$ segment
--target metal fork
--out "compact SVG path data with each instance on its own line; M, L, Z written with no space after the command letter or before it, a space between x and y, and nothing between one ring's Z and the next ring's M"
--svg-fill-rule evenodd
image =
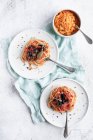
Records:
M64 65L56 61L51 59L52 58L46 58L46 60L48 60L55 63L55 64L69 73L71 73L75 72L75 68Z
M66 120L64 132L64 137L67 138L68 136L68 112L66 110Z

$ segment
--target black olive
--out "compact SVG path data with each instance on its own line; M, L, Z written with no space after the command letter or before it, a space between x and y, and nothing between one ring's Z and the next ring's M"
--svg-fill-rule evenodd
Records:
M62 104L65 104L63 103L68 102L68 100L63 92L61 95Z
M31 57L32 56L32 52L27 51L29 52L27 53L28 57Z
M28 46L28 49L32 48L30 47L32 46Z
M44 44L40 44L37 46L40 46L43 51L45 49L45 45Z
M65 99L65 102L68 102L68 99Z
M42 50L41 46L39 49L38 47L38 52L42 51Z
M64 104L64 100L62 100L62 104Z
M65 94L63 92L61 95L61 100L64 100L65 98Z
M53 99L54 102L58 101L56 100L58 99Z

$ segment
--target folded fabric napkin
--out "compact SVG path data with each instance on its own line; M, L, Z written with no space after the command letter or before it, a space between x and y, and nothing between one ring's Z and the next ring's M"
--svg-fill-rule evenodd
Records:
M44 78L40 79L36 81L37 80L30 80L23 78L16 74L9 64L8 60L7 63L7 67L11 75L15 77L17 79L15 85L15 86L19 93L21 98L23 99L26 104L30 109L31 111L31 115L33 123L37 123L40 122L45 121L45 120L42 115L40 111L40 106L39 102L41 93L42 95L42 90L51 82L56 79L59 78L67 77L72 78L79 81L83 81L84 71L84 70L81 65L78 58L77 50L75 46L75 38L64 38L57 36L53 30L52 25L51 23L47 25L46 28L44 28L47 32L51 34L51 35L55 40L57 42L59 50L59 62L60 62L66 65L71 66L76 68L76 71L74 73L70 74L69 74L62 69L61 69L58 67L56 67L54 71ZM10 41L8 40L3 40L2 39L1 44L4 47L2 48L8 48ZM7 49L5 51L7 58Z

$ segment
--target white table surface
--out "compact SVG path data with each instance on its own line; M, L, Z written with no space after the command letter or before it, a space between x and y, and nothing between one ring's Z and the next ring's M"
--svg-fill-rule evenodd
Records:
M21 31L25 29L34 27L41 28L49 22L49 20L54 14L57 10L66 8L72 9L76 11L80 14L82 22L82 29L89 35L93 38L93 1L91 0L72 0L66 1L68 0L0 0L0 40L12 37ZM6 66L5 58L3 49L0 46L0 140L48 140L46 139L53 140L63 140L62 135L62 130L51 125L47 123L41 123L37 125L34 125L31 120L30 113L27 107L20 97L13 85L15 81L9 74L7 71ZM72 128L72 129L76 131L72 133L74 137L72 140L76 140L76 132L77 132L79 136L78 140L93 140L93 45L88 45L85 40L81 34L79 34L78 41L78 48L79 56L81 57L81 61L85 69L85 81L87 81L85 85L86 90L87 90L89 98L89 103L90 101L89 108L87 114L83 120Z

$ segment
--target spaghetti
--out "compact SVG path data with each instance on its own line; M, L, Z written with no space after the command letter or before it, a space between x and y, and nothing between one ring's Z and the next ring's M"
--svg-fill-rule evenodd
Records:
M61 86L63 87L58 87L53 90L52 91L49 98L48 103L48 107L49 107L58 112L62 112L71 111L74 107L76 99L76 95L74 91L70 88L69 88L66 86Z
M47 59L50 55L50 48L49 44L42 40L36 39L31 39L25 46L22 53L21 60L24 62L28 62L30 69L32 64L33 64L37 66L39 66L43 64L44 64L46 57Z

